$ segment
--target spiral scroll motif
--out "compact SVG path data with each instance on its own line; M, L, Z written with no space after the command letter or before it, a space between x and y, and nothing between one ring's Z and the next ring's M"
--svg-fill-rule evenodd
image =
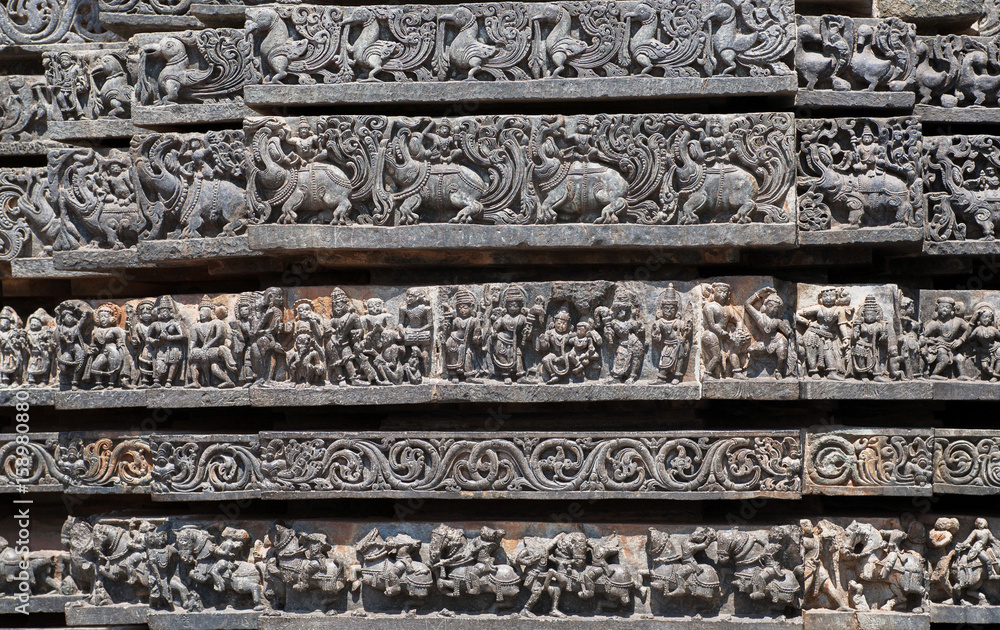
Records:
M623 438L561 437L539 438L530 437L495 437L478 440L415 438L377 440L361 438L315 439L305 443L275 439L264 448L263 489L293 491L329 490L360 491L492 492L663 492L680 493L697 491L744 492L761 490L796 492L800 490L801 453L797 439L765 437L661 437Z

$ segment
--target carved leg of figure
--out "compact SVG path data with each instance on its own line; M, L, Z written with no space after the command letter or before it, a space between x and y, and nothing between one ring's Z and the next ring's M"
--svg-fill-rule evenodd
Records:
M282 55L277 55L267 61L275 72L273 74L268 81L270 83L279 83L280 81L288 76L287 70L289 63L289 57Z
M705 365L705 376L709 378L722 378L723 374L722 367L722 356L720 344L717 336L711 332L707 331L702 334L701 343L703 351L708 358Z
M654 66L653 65L648 55L643 54L640 53L635 57L635 61L642 67L639 76L652 76L650 73Z
M345 191L339 198L331 200L331 205L335 204L336 206L333 212L333 215L331 223L338 225L347 225L349 222L349 216L352 205L348 195Z
M619 216L626 211L627 207L626 201L622 197L618 197L612 201L609 201L603 208L599 217L595 219L595 223L600 224L615 224L619 222ZM608 196L606 192L601 192L594 196L601 202L606 203L605 200Z
M481 217L484 209L483 204L469 194L462 192L457 192L450 195L450 200L453 206L461 208L455 217L449 220L449 223L456 223L471 224L476 217Z
M166 79L159 84L162 91L162 95L158 103L160 105L165 105L178 104L179 90L182 88L180 82L175 79Z
M419 217L416 212L421 202L420 194L414 194L403 200L398 209L398 223L404 225L412 225L419 223Z
M293 224L297 222L297 211L302 205L305 200L306 192L300 188L297 187L283 205L281 214L278 219L278 224Z
M706 191L702 189L697 191L690 196L681 209L680 215L677 220L679 224L687 225L698 224L699 220L697 214L708 201L708 196Z
M564 202L568 196L568 183L564 182L552 190L549 194L542 202L538 211L538 219L540 223L551 224L557 222L558 214L555 209Z
M745 224L750 223L752 214L757 208L752 196L748 196L744 202L730 220L732 223Z
M211 373L219 383L217 387L223 389L234 388L235 385L227 373L219 363L212 363L210 369L211 369Z
M479 73L482 69L483 58L478 57L471 57L469 60L470 67L466 81L472 81L476 80L475 75Z
M568 59L567 54L559 52L552 55L552 61L555 66L550 75L550 78L562 78L560 74L564 71L566 62Z
M550 616L559 618L566 617L566 614L559 610L558 606L561 598L562 590L558 585L550 585L548 588L548 592L552 601Z
M364 78L359 80L359 82L379 82L377 75L382 71L383 65L381 57L379 54L373 54L366 57L365 62L370 68L368 75Z
M861 227L861 221L864 215L864 206L859 202L854 201L848 203L849 212L848 217L849 224L843 227L846 229L857 229Z

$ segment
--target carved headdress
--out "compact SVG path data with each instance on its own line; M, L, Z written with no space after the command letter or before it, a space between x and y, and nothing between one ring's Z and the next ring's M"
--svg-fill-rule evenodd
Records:
M882 319L882 307L878 304L874 295L867 295L860 311L861 316L863 317L868 314L874 314L877 319Z
M162 295L157 298L154 304L154 310L158 312L162 309L168 309L172 317L176 317L178 313L175 302L170 295Z
M456 291L454 299L456 306L463 305L475 306L476 301L472 292L465 288L460 288Z
M110 313L113 324L117 324L120 320L121 310L117 304L107 302L98 306L95 312L98 313L102 311L106 311Z
M9 319L14 327L19 328L23 325L19 317L12 307L8 306L4 306L0 311L0 319Z
M28 323L35 319L39 320L43 326L50 325L53 321L52 317L42 308L37 308L28 318Z
M344 290L336 286L331 292L330 297L332 304L341 303L345 303L350 304L350 299Z
M207 295L203 295L203 296L199 304L199 312L203 308L209 308L215 310L216 305L212 299Z

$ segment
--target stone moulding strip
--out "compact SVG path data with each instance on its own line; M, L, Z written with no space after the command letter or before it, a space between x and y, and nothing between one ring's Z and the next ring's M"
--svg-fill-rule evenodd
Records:
M800 497L801 446L798 431L766 433L738 432L667 433L532 433L465 436L445 433L359 434L260 433L263 499L322 498L371 495L392 497L557 499L576 497L599 498L732 499L763 496L786 499ZM363 461L365 470L357 480L358 471L349 465ZM304 464L311 471L302 475ZM627 470L619 467L629 461Z
M935 493L941 493L975 495L991 495L1000 493L1000 438L994 430L937 429L935 433L934 444L934 475L933 479Z
M265 432L250 434L159 434L147 437L124 433L47 433L31 435L32 469L26 479L14 479L16 434L0 436L0 493L12 493L20 483L33 492L65 492L77 494L149 494L156 501L195 501L249 499L298 500L383 497L453 499L621 499L721 500L759 497L794 500L805 494L865 496L1000 495L999 442L989 431L954 429L840 429L824 431L746 431L597 433L547 432L473 434L422 432L327 432Z
M735 0L728 14L715 14L713 2L701 0L665 7L627 0L582 5L573 2L345 7L303 5L293 8L280 5L248 8L246 27L261 61L262 79L246 86L247 103L261 105L396 102L433 102L702 97L706 95L760 95L795 92L797 78L792 68L796 34L791 0L780 0L752 19L740 20L735 16L754 7L748 0ZM735 32L727 36L726 26L714 27L719 20Z
M492 82L432 83L361 83L301 85L248 85L243 88L247 106L262 108L290 105L307 106L352 105L391 103L451 103L459 101L502 102L523 102L569 100L610 101L620 99L638 100L647 99L690 99L710 97L793 95L796 89L796 79L792 76L766 77L680 77L660 78L612 77ZM912 94L908 95L910 106L914 99Z
M740 248L794 248L796 243L796 227L792 224L760 224L748 225L714 224L684 226L670 225L661 226L628 224L596 225L566 223L555 225L466 225L460 226L437 224L384 227L371 226L257 225L248 227L249 250L274 254L287 251L362 250L387 250L550 249L707 248L735 247Z

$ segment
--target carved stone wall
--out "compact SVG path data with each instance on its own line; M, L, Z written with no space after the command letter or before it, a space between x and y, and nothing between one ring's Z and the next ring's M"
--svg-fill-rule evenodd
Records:
M932 630L1000 625L1000 429L1000 269L1000 12L998 0L933 2L784 0L574 0L411 4L214 0L9 0L0 14L0 627L178 630L357 630Z

